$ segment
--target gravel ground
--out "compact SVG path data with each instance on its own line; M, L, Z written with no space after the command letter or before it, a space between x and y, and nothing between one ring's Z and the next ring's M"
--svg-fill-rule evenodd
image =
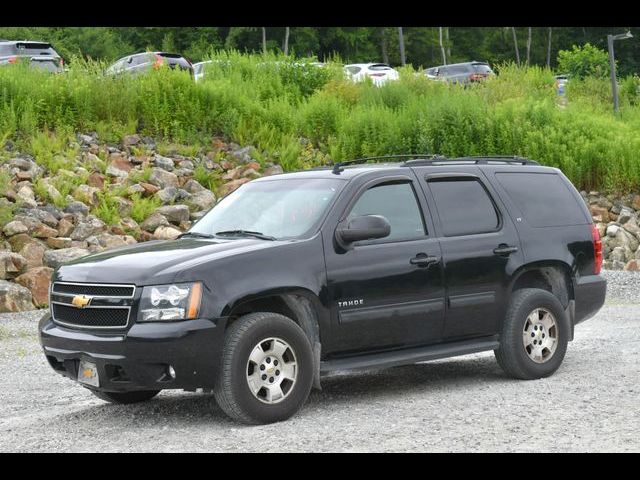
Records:
M36 322L43 312L0 315L0 432L0 451L152 451L156 452L191 451L264 451L265 446L276 451L469 451L525 452L640 451L640 327L640 273L605 272L610 283L607 304L597 316L579 326L561 368L550 378L534 381L517 381L505 378L490 352L397 368L354 374L339 374L323 379L323 391L313 391L305 407L289 421L274 425L246 427L226 419L210 393L164 392L146 404L119 406L104 403L76 384L54 373L43 358L36 336Z

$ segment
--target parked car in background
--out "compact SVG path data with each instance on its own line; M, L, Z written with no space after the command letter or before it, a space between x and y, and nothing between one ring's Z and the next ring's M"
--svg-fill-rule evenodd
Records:
M143 52L123 57L106 69L105 73L109 75L128 74L136 75L160 68L164 66L174 69L176 68L187 71L193 76L194 74L194 68L190 61L183 56L179 54L164 52Z
M201 80L204 76L205 65L210 64L213 62L210 60L208 61L199 62L194 64L193 63L194 75L194 80L197 82Z
M55 73L59 73L64 71L63 66L64 62L61 56L55 50L49 42L30 41L0 40L0 65L8 65L28 62L30 66Z
M365 64L350 64L344 66L344 71L348 78L355 82L359 82L363 81L367 78L370 78L376 86L380 86L391 80L399 80L399 75L398 71L394 69L387 64L381 63L367 63Z
M457 84L468 84L484 80L490 76L495 75L488 63L484 62L474 61L440 66L428 68L424 72L426 77Z

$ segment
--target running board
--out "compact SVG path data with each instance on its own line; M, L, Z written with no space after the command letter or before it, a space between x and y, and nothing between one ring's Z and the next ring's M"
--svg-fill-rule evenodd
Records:
M496 336L492 336L479 339L462 341L394 351L340 358L321 362L320 369L322 373L334 371L367 369L372 368L384 368L411 364L419 362L439 359L498 349L499 343Z

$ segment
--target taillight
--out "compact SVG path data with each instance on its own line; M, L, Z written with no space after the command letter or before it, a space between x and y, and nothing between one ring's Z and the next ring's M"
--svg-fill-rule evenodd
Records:
M596 225L591 224L594 253L594 274L599 274L602 268L603 258L602 243L599 231Z
M18 58L17 56L13 56L9 58L8 61L9 64L16 64L18 62Z
M62 66L64 65L64 61L62 57L60 57L59 60L59 65Z
M159 55L156 54L155 57L156 57L156 61L153 66L154 69L159 69L163 64L163 58Z

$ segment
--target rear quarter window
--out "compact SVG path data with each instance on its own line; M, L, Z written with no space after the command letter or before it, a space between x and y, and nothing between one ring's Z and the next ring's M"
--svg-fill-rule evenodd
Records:
M495 173L498 181L521 212L525 221L534 227L547 227L577 225L590 223L570 188L560 176L554 173L508 173Z
M439 179L429 179L428 183L433 196L443 232L446 237L487 233L498 230L500 224L500 220L494 204L485 188L479 180L471 177L447 177Z

